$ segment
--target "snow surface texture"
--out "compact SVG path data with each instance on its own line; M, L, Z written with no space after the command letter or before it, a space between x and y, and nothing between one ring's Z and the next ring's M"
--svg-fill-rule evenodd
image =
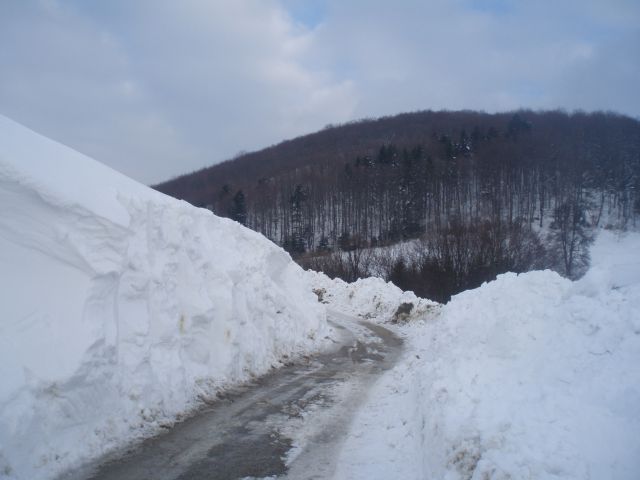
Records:
M318 348L330 332L323 307L319 304L306 275L284 251L261 236L233 222L155 192L86 157L0 116L0 290L3 296L0 333L0 477L33 480L47 478L128 441L153 432L198 404L198 400L212 395L222 387L265 372L282 357Z
M319 300L329 308L346 315L358 317L379 323L401 323L416 319L436 310L440 307L440 303L417 297L412 291L403 291L392 283L379 278L373 277L358 280L352 283L347 283L338 278L333 280L321 273L309 271L308 275L312 278L313 289Z
M574 283L550 271L500 275L496 281L455 296L437 316L404 327L409 344L405 359L381 379L370 394L368 403L355 418L350 436L342 451L336 478L367 479L405 478L464 479L640 479L640 234L630 233L621 236L602 230L592 250L592 266L586 276Z

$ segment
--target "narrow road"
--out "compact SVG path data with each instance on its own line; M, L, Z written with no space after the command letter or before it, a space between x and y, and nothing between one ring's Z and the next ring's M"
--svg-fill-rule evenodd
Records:
M402 341L391 332L381 326L334 314L332 322L343 336L343 343L337 350L316 356L307 361L282 368L208 406L196 415L178 424L166 433L148 440L120 457L106 459L60 479L68 480L218 480L271 477L294 479L331 479L337 455L354 413L365 399L368 388L382 372L394 365L401 351Z

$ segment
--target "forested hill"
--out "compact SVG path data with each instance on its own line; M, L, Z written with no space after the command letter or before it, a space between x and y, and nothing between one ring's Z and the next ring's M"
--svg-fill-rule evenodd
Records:
M156 186L158 190L196 205L210 208L219 215L233 217L295 252L331 247L348 238L371 244L418 236L430 226L437 228L454 218L466 222L489 218L542 224L546 216L564 201L589 198L598 222L604 217L617 223L627 222L640 207L640 121L609 113L576 113L523 111L495 114L468 111L454 112L425 111L351 123L332 127L186 175Z

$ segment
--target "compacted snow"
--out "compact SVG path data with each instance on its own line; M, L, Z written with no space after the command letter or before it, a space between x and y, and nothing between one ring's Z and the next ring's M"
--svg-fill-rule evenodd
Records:
M261 236L233 222L165 196L135 182L90 159L0 116L0 290L3 294L0 333L0 477L35 480L49 477L135 438L158 430L222 387L265 372L283 356L319 348L330 331L325 314L304 273L283 250Z
M550 271L500 275L496 281L455 296L439 313L403 328L408 345L404 361L383 377L369 394L369 400L356 418L341 455L335 478L370 479L404 478L463 479L640 479L640 234L617 235L603 230L592 250L593 265L585 277L574 283Z

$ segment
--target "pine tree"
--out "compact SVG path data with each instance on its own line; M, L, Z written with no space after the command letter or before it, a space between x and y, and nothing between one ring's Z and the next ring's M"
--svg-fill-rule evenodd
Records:
M246 226L247 224L247 213L246 200L243 192L240 190L234 195L231 210L230 218Z

